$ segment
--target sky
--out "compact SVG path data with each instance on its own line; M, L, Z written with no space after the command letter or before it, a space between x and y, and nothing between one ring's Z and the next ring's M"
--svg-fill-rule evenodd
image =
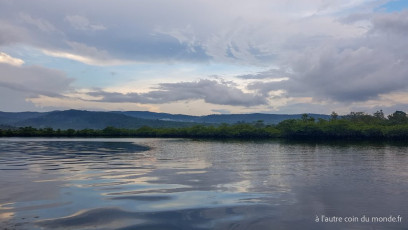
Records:
M85 1L73 0L0 0L0 111L14 112L25 111L46 111L72 109L100 111L147 111L195 115L241 113L273 113L277 114L316 113L330 114L333 110L340 114L347 114L352 111L371 113L381 109L387 114L397 110L408 111L408 0L308 0L297 1L283 0L226 0L222 1L210 0L89 0Z

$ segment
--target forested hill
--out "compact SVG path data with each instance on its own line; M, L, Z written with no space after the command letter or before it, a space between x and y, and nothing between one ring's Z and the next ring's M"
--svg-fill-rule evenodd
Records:
M134 117L146 119L154 119L174 121L203 123L219 124L223 123L232 124L240 122L250 123L255 122L261 120L266 124L277 124L283 120L294 119L300 119L302 116L302 114L264 114L260 113L242 114L217 114L201 116L194 116L178 114L158 113L143 111L126 111L120 112L116 111L116 113L123 114ZM331 117L329 115L319 114L308 114L308 116L317 119L328 119Z
M190 126L195 123L182 122L166 121L150 119L143 119L111 112L98 112L74 110L68 110L64 111L58 111L39 113L26 112L16 113L12 113L0 112L0 126L45 128L64 129L103 129L108 126L111 126L119 128L126 128L130 129L139 128L143 126L156 127L156 128L183 127Z
M254 113L256 114L227 114L219 115L193 116L176 114L158 113L141 111L111 112L99 112L76 110L64 110L66 111L41 112L22 112L16 113L0 112L0 126L5 127L29 127L40 128L69 129L102 129L108 126L119 128L126 128L130 129L139 128L143 126L148 126L154 128L183 127L191 126L197 124L217 124L226 123L231 124L240 122L251 123L261 120L266 124L276 124L284 120L291 119L299 119L302 115L298 114L292 115L266 114ZM329 115L309 114L310 117L328 119Z

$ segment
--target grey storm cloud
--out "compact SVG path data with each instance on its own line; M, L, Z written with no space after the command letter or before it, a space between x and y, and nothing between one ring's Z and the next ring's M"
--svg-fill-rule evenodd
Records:
M190 82L164 83L146 93L112 93L101 90L89 94L101 97L101 102L133 102L158 104L177 101L201 99L212 104L245 106L268 105L269 99L268 92L275 90L285 90L288 97L312 97L317 100L332 100L346 103L374 99L380 95L408 89L408 11L392 12L365 11L359 14L349 14L359 8L352 7L369 4L371 9L377 8L371 4L381 5L387 1L323 1L317 0L299 1L295 7L285 0L267 1L203 1L175 0L140 1L122 0L113 1L91 0L87 1L73 0L46 1L15 0L0 2L0 47L16 44L37 48L52 56L64 57L64 52L89 65L112 65L132 62L193 62L255 66L271 69L258 73L237 75L238 79L250 82L247 86L251 93L245 92L230 83L220 81L204 80ZM39 67L5 67L1 65L0 87L14 92L18 91L33 95L53 95L57 97L69 87L72 80L60 72ZM273 81L284 77L290 78L284 81ZM19 76L12 80L11 75ZM349 15L344 18L338 15Z
M70 89L70 85L73 81L73 79L67 77L63 72L51 69L35 66L15 66L7 64L0 63L0 88L7 89L10 91L16 91L21 93L25 95L32 98L41 95L53 97L62 97L61 93L66 91ZM14 98L10 98L6 103L12 103L13 99Z
M310 0L299 3L294 7L287 4L287 0L266 1L262 0L250 1L238 0L233 2L227 1L199 1L179 0L171 1L163 0L149 1L143 0L139 1L121 0L114 1L94 0L83 1L77 0L42 1L38 2L30 0L17 0L13 1L0 1L0 20L5 21L13 27L13 31L22 30L28 32L22 38L21 42L38 48L87 56L99 60L98 51L88 54L79 52L69 45L73 42L105 51L114 59L138 61L174 61L207 62L211 60L222 61L227 61L235 63L267 64L274 60L279 59L280 53L278 46L296 31L300 30L308 33L310 26L299 26L289 15L300 15L305 11L312 11L316 9L323 13L328 8L341 9L350 4L353 0L324 2L317 0ZM8 31L0 26L0 35ZM312 23L311 27L317 27L318 23Z
M265 94L271 91L282 89L286 91L286 95L297 97L312 97L318 100L330 100L344 102L364 101L378 98L379 95L408 89L408 52L406 48L408 44L406 37L408 12L404 11L399 13L375 15L369 18L372 28L362 37L343 39L326 39L325 45L307 46L302 50L293 50L285 64L291 67L293 73L287 81L276 82L256 81L249 84L247 88ZM263 79L264 73L252 76L252 79Z
M234 86L232 86L225 82L220 82L213 80L202 79L202 80L192 82L164 83L160 84L156 89L146 93L127 93L127 94L107 92L102 91L90 92L89 95L103 98L97 101L104 102L128 102L145 103L158 104L188 100L196 100L201 99L208 103L222 105L245 106L249 107L252 106L267 104L266 98L261 95L249 93L246 93Z
M380 14L376 15L372 18L372 22L374 25L372 31L377 32L377 31L382 32L387 32L393 34L403 34L407 35L408 33L408 11L406 10L404 11L403 11L391 14Z
M61 98L65 96L61 94L71 90L71 83L75 80L67 77L63 72L38 66L19 66L2 63L0 63L0 108L6 108L7 111L21 111L36 110L40 109L26 99L36 98L42 95L55 98Z
M201 62L218 61L261 65L267 65L280 60L283 53L282 43L293 37L304 36L303 41L315 37L324 37L329 33L339 28L325 28L313 17L305 17L298 21L290 18L291 13L294 15L317 9L322 13L331 9L343 9L356 4L352 0L324 2L317 0L310 0L296 4L296 7L291 7L286 0L267 1L259 0L252 2L235 0L233 5L228 1L192 1L184 0L168 1L164 0L150 1L138 1L122 0L114 1L92 0L86 1L74 0L44 1L40 3L30 0L16 0L14 1L1 1L0 6L0 42L19 42L50 51L79 55L97 60L86 64L95 64L99 61L107 64L124 63L122 62L108 62L107 58L120 60L158 62L174 61ZM78 49L71 44L77 44L84 48Z
M181 10L181 4L192 5L184 0L174 4L166 1L159 1L155 3L148 1L122 1L114 3L110 1L63 1L46 1L41 3L23 0L3 1L0 5L0 44L6 44L16 42L20 42L43 49L80 55L102 61L108 56L115 59L134 61L170 61L174 60L191 61L206 61L212 58L206 52L204 47L199 43L184 42L175 37L155 30L160 26L164 28L174 27L186 17L192 16ZM101 51L88 53L71 47L73 43ZM25 36L20 36L23 31ZM98 10L94 11L96 6Z

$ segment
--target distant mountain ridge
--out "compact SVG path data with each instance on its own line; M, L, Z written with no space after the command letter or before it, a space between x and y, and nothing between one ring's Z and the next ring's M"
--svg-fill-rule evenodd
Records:
M200 116L195 116L178 114L158 113L151 112L145 111L113 111L116 113L123 114L134 117L146 119L155 119L173 121L189 122L206 123L224 123L251 122L255 122L261 120L268 124L276 124L284 120L291 119L297 119L301 118L302 114L265 114L261 113L241 114L216 114ZM325 119L329 119L331 115L319 114L307 114L311 117L313 117L316 119L320 118Z
M31 114L31 112L9 113L2 112L0 118L0 125L18 127L25 127L30 126L36 128L48 128L48 127L56 129L103 129L108 126L112 126L118 128L125 128L130 129L135 128L139 128L143 126L148 126L157 128L160 127L184 127L192 124L185 122L162 121L160 120L144 119L111 112L98 112L92 111L70 110L66 110L64 111L58 111L46 112L35 114Z
M10 124L11 124L28 119L38 117L43 115L45 113L35 112L0 112L0 124L5 124L3 125Z
M29 126L37 128L72 129L102 129L108 126L120 128L135 129L144 126L149 126L154 128L163 127L182 127L191 126L195 124L213 124L245 122L249 123L261 120L268 124L276 124L287 119L298 119L303 115L299 114L263 114L259 113L247 114L224 114L216 115L196 116L177 114L159 113L144 111L118 111L102 112L79 110L66 110L64 111L40 112L0 112L0 127L24 127ZM310 117L327 119L331 116L320 114L308 114Z

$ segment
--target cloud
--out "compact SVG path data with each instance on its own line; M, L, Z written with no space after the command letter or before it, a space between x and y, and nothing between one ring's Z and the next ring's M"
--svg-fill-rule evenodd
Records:
M65 74L59 71L36 66L18 66L0 63L0 71L1 75L0 82L1 93L2 98L7 98L7 100L1 100L0 104L0 108L11 108L13 104L22 104L26 99L38 97L41 95L53 97L65 97L61 94L70 90L73 79L65 76ZM2 94L6 93L6 95Z
M372 19L372 22L374 26L372 30L372 32L386 33L397 34L407 35L408 33L408 10L403 10L405 11L391 13L387 13L379 14L375 15Z
M105 51L114 59L134 61L163 62L183 61L196 62L207 62L211 60L243 64L266 65L280 57L281 45L289 38L298 35L326 35L339 37L353 35L361 31L354 26L342 24L333 19L332 15L345 10L372 2L371 0L357 1L331 1L309 0L293 5L284 0L269 1L257 0L249 2L240 0L234 2L204 1L191 2L186 0L168 1L121 1L117 2L94 0L84 2L76 0L68 1L46 1L42 4L33 4L28 0L6 2L0 9L0 18L9 22L13 27L25 29L28 33L23 42L45 50L56 50L74 55L83 56L71 47L65 45L65 41L73 41ZM53 36L49 34L58 30ZM92 31L98 31L98 33L88 33Z
M382 50L380 51L374 49L374 47L363 47L355 49L347 49L341 50L334 48L328 50L322 51L318 54L307 53L298 58L298 63L293 63L296 70L294 75L289 80L280 82L262 82L260 81L249 84L248 88L252 90L258 90L264 93L269 91L282 89L286 91L287 95L300 97L305 96L312 96L317 100L328 100L349 102L358 101L364 101L377 98L381 94L389 93L400 90L405 90L408 86L408 63L405 59L401 59L400 55Z
M62 58L69 59L84 63L90 65L99 66L122 65L132 63L129 61L116 59L110 56L106 50L100 50L95 47L88 46L84 44L76 42L71 42L67 41L66 43L72 48L71 52L51 50L43 50L43 53L50 56Z
M74 90L72 84L74 79L66 76L63 72L53 69L46 68L38 66L15 65L11 65L8 63L0 63L0 98L5 99L0 101L0 107L2 111L34 111L43 110L37 106L42 104L41 99L44 98L52 98L57 102L54 106L54 109L59 107L62 104L59 104L61 100L68 100L66 94Z
M404 33L399 30L406 27L406 12L378 15L368 18L372 25L370 30L363 37L347 38L349 39L326 38L324 44L310 44L301 49L287 49L288 54L284 64L291 69L292 73L287 81L277 82L256 81L249 84L248 89L265 93L275 90L285 90L287 96L296 97L312 96L315 101L334 101L352 103L376 99L381 95L406 90L408 86L408 53L406 49L408 42ZM257 78L250 75L243 78ZM261 74L257 79L261 79L265 76Z
M252 74L247 74L235 76L238 78L243 79L273 79L277 81L287 80L290 75L291 77L291 73L288 73L287 71L279 69L271 69L269 70L260 72Z
M0 19L0 45L11 45L24 40L28 34L24 29L12 25L6 21Z
M183 0L133 1L121 0L117 2L96 0L84 1L75 0L47 1L40 5L28 0L5 2L0 9L0 45L3 52L12 53L13 46L37 48L49 56L73 60L90 65L98 66L98 71L119 73L110 77L118 81L116 85L123 85L125 81L142 82L151 77L158 80L164 69L174 70L182 65L195 65L189 77L178 75L170 81L179 83L162 83L153 88L127 94L105 90L93 92L103 102L121 103L134 102L148 104L196 102L200 101L215 105L226 105L246 107L260 106L283 107L279 101L289 98L295 100L307 97L317 105L338 104L342 106L382 99L384 95L406 91L408 87L408 40L408 11L392 12L379 11L378 7L388 1L382 0L335 0L331 1L307 0L288 5L287 0L268 1L264 0L244 1L194 1ZM9 81L1 83L10 90L29 91L29 85ZM223 76L236 83L208 80L195 80L212 74ZM17 59L0 54L1 62L24 68ZM80 72L78 63L72 62L71 74ZM37 95L47 89L41 88L30 93ZM121 71L113 65L126 65ZM169 82L169 77L162 77L162 82ZM87 88L91 78L79 82L87 82ZM65 76L62 72L54 76ZM237 74L237 69L244 70Z
M230 114L232 113L228 110L224 109L212 109L211 111L216 113L223 114Z
M147 104L160 104L179 101L196 100L202 99L207 103L222 105L245 106L247 107L267 104L267 100L261 95L250 93L246 93L234 86L229 85L227 82L220 82L213 80L200 79L202 80L192 82L164 83L159 84L158 87L153 90L146 93L129 93L125 94L121 93L100 91L88 93L92 96L101 97L100 102L131 102Z
M56 30L54 26L49 22L46 20L39 18L35 18L28 14L22 13L20 13L20 18L26 23L30 25L34 26L42 31L47 32L51 32Z
M3 52L0 52L0 63L4 63L16 66L20 66L25 63L24 62L24 61L20 59L11 57L11 56Z
M78 29L76 30L95 31L102 30L106 30L106 27L100 24L94 24L89 21L86 17L78 15L69 15L65 17L65 20L69 22L73 28Z

